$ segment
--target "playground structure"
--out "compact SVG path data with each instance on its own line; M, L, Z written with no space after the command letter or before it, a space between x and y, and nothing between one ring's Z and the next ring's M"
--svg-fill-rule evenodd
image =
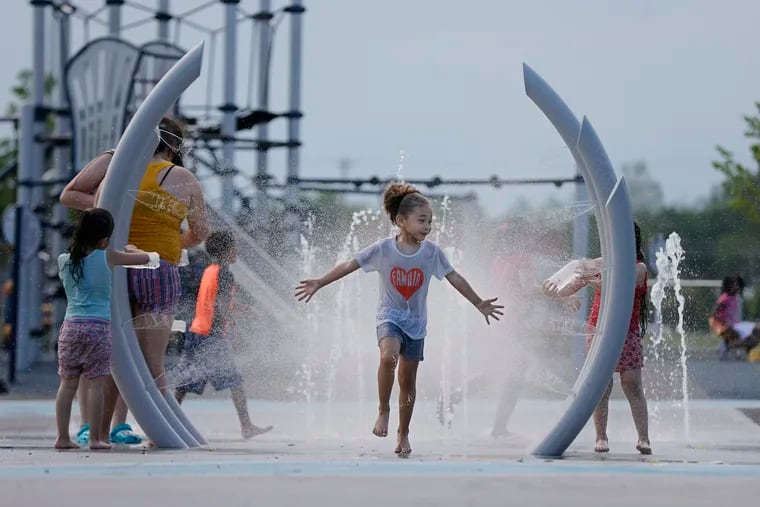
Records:
M288 151L287 173L280 179L289 183L278 187L291 231L297 232L299 148L301 49L301 25L305 9L299 0L274 9L270 0L260 0L255 14L244 11L239 0L208 1L191 6L187 3L173 5L182 12L170 10L170 0L158 0L156 9L128 0L104 0L100 8L87 12L74 2L30 0L33 16L33 69L29 103L22 107L19 139L17 213L6 216L6 222L13 222L13 244L22 246L14 264L14 279L20 280L13 295L17 312L11 363L11 382L17 370L27 368L39 358L40 319L35 309L58 288L55 258L63 249L67 211L56 202L61 188L94 155L115 145L133 114L164 73L186 52L179 45L188 27L209 40L209 76L206 85L206 104L201 107L176 103L168 109L188 123L190 153L186 165L193 170L210 169L221 195L217 212L230 216L240 198L252 199L258 209L270 206L269 150L280 148ZM270 112L269 73L276 29L288 15L290 23L288 106L286 112ZM249 75L246 107L237 104L239 24L251 23ZM122 39L125 32L156 22L158 38L136 45ZM253 174L236 168L235 155L239 149L256 150L256 162ZM269 139L268 123L281 117L287 121L287 141ZM213 30L197 21L220 6L225 24ZM221 99L216 98L213 72L217 53L223 56ZM83 46L71 56L72 24L80 22ZM58 85L54 104L46 102L44 87L48 76ZM46 132L45 124L50 116L55 116L55 133ZM63 309L60 299L56 304L54 322L60 322ZM238 132L255 129L256 139L241 136ZM48 259L42 262L37 254L46 250ZM57 55L50 54L49 47L57 47ZM216 47L218 38L223 39L223 48ZM200 110L198 117L186 113ZM98 30L100 37L90 38Z
M108 10L109 38L90 41L71 59L62 43L60 67L63 84L56 108L45 104L43 91L45 18L52 12L57 17L62 41L68 38L68 17L75 14L70 3L34 1L34 76L31 103L22 108L19 168L19 191L14 244L19 245L15 271L17 283L16 368L26 368L37 356L32 336L39 325L34 310L41 299L44 273L37 255L39 241L34 235L35 211L49 199L41 190L64 182L100 149L118 144L113 167L143 167L153 148L139 133L150 134L163 113L171 109L189 123L191 134L190 168L209 170L220 181L221 199L212 212L218 222L227 223L238 199L253 199L255 209L268 209L271 189L280 190L290 242L297 241L299 192L307 185L337 184L381 186L385 181L375 177L367 180L305 179L299 178L300 63L301 19L304 9L299 0L280 10L292 16L289 109L286 113L269 112L268 73L275 19L269 0L261 0L259 13L241 16L237 1L206 2L203 9L220 2L225 11L224 94L220 122L188 116L177 101L181 92L194 80L193 71L181 70L191 64L200 73L200 45L188 53L169 41L168 25L171 18L176 20L175 37L187 17L201 10L200 6L182 15L170 16L168 0L158 2L159 41L136 46L120 41L121 9L135 5L130 2L107 0L102 10ZM552 122L569 147L596 207L603 255L610 260L610 270L604 286L619 289L605 292L605 310L600 326L601 334L573 390L574 399L556 427L534 452L540 455L560 456L582 428L601 395L623 345L614 338L625 335L621 327L627 324L633 284L632 220L624 182L616 178L600 142L587 120L579 123L553 91L529 67L525 68L526 91ZM124 330L124 337L114 336L114 376L145 432L160 446L178 448L203 444L203 440L178 408L156 390L127 328L128 316L124 312L125 285L116 281L114 327ZM256 110L241 111L235 103L236 25L243 18L259 23L260 45L258 105ZM123 207L119 204L125 187L114 181L116 170L105 181L101 204L113 210L122 227L113 234L116 240L126 233ZM267 152L275 147L288 149L288 162L283 184L276 184L268 171ZM296 315L288 303L274 293L261 296L260 303L272 305L272 314L283 315L282 325L298 326ZM577 183L578 200L585 200L580 177L564 180L455 180L456 184ZM53 260L62 247L62 226L66 213L58 205L48 226ZM235 166L235 149L256 149L256 173L248 176ZM269 140L267 123L281 117L288 120L288 141ZM583 217L575 222L574 253L584 255L588 224ZM56 177L44 182L42 175L46 149L56 150ZM47 135L43 124L49 114L58 115L56 135ZM241 138L236 132L256 126L257 139ZM257 276L243 262L235 276ZM249 176L250 195L234 181ZM425 183L432 188L449 182L434 178ZM280 268L281 279L290 281L291 276ZM128 162L125 153L140 154ZM85 17L90 23L97 13ZM277 265L270 255L266 262ZM150 103L154 93L161 97ZM342 190L324 186L321 190Z
M14 124L20 125L17 212L9 211L4 219L12 226L12 243L24 246L13 273L27 273L11 297L19 299L14 306L19 308L10 376L34 363L39 358L40 317L35 310L41 300L60 295L55 258L64 248L67 211L56 202L62 186L97 153L115 145L131 116L166 70L186 52L179 44L195 45L199 37L206 40L205 104L190 104L183 98L172 105L171 112L187 122L185 165L196 173L207 189L213 217L218 223L238 227L232 213L250 211L251 225L238 231L252 236L249 262L268 266L269 286L290 286L290 276L257 241L256 232L267 235L269 210L275 209L283 224L278 232L287 246L297 245L300 225L306 213L300 194L305 191L380 194L389 178L305 178L299 177L301 49L302 19L306 9L300 0L275 7L270 0L249 0L245 8L258 1L256 12L245 11L240 0L222 0L180 4L157 0L155 8L129 0L103 0L101 7L87 12L76 2L30 0L33 17L33 75L29 101ZM290 19L287 106L274 113L270 103L270 69L272 65L274 38L283 19ZM443 186L490 186L496 188L517 184L575 184L577 201L585 200L585 185L580 174L567 178L512 179L495 176L485 179L445 179L434 177L409 182L434 191ZM585 255L589 221L583 216L575 221L574 255ZM287 164L282 174L275 177L269 167L269 151L287 149ZM155 22L158 37L129 43L124 37ZM279 119L288 123L286 140L271 139L270 123ZM217 28L207 28L208 14L221 12L224 24ZM47 77L57 85L53 103L48 102L44 90ZM55 297L54 324L62 320L63 302ZM237 75L246 64L247 84L244 94ZM250 58L243 63L234 57L240 48L248 49ZM217 60L222 62L221 87L214 82ZM235 161L238 156L248 156L255 151L254 164ZM45 123L53 116L56 131L47 133ZM260 275L246 269L237 275L255 279ZM472 194L446 196L471 201ZM73 39L81 39L81 46L72 52ZM279 300L274 306L282 310L284 302ZM271 297L262 303L272 308ZM256 137L243 135L251 129Z

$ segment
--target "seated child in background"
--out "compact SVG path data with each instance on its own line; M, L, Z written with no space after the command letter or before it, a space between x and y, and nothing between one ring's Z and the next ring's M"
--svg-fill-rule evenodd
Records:
M760 343L760 332L756 327L754 322L748 321L739 321L739 295L741 288L741 282L739 276L728 276L723 279L720 295L715 307L708 320L711 331L722 339L719 349L721 360L728 359L729 351L733 349L744 349L747 353Z
M231 324L234 313L234 301L236 285L229 266L237 260L237 250L233 233L227 229L210 233L204 245L212 263L204 271L198 292L195 314L189 331L185 337L182 356L178 370L182 372L181 384L175 391L175 399L181 403L188 392L201 395L209 381L216 390L230 389L233 401L240 422L243 438L249 438L270 431L273 426L259 427L251 422L247 407L247 401L242 378L235 365L231 341L232 337Z

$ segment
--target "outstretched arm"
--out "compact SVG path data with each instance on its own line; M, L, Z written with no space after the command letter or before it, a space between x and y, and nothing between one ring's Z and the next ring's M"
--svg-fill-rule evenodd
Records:
M480 298L464 277L453 269L446 277L450 284L482 313L486 320L487 324L490 324L489 317L495 320L499 320L497 315L503 315L503 312L499 310L504 308L503 305L497 305L493 304L498 298L485 299Z
M150 260L149 254L128 244L124 251L110 249L106 251L107 260L110 266L135 266L145 264L151 261Z
M321 288L329 284L342 278L355 271L360 267L355 258L347 261L337 264L319 279L311 279L301 280L296 289L295 297L300 301L309 302L313 295Z
M105 152L94 159L85 166L64 188L59 198L60 203L64 206L75 209L82 210L94 207L96 200L96 192L105 176L108 166L112 158L112 152Z

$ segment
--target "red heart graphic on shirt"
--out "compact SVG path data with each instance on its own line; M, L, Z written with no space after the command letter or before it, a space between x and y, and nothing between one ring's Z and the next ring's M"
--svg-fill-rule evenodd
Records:
M422 270L417 267L407 271L399 267L394 267L391 271L390 276L390 280L392 284L403 297L408 301L422 285L424 281L424 274Z

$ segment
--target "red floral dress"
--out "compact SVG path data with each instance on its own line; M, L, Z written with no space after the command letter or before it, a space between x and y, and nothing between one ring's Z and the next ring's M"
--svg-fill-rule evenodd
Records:
M632 312L628 331L620 358L616 367L615 371L620 372L642 368L644 363L643 349L641 332L639 321L640 304L642 297L647 292L647 276L645 275L643 282L636 286ZM600 290L596 290L594 294L594 298L588 319L588 323L590 330L595 330L598 320L601 298ZM594 334L588 334L586 340L587 351L591 345Z

